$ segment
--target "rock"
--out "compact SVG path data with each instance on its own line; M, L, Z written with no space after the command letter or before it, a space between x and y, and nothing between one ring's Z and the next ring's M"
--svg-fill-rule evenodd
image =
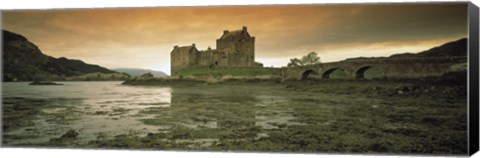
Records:
M74 141L75 141L75 139L79 134L79 133L72 129L71 129L68 131L59 138L52 138L49 142L56 143L64 145L68 144Z
M152 137L156 135L153 133L149 133L148 132L147 137Z
M58 83L45 81L35 81L28 84L31 85L64 85L62 83Z
M71 129L68 131L63 135L62 135L60 139L61 139L76 138L79 134L79 133L72 129Z
M399 90L398 89L397 94L403 94L405 93L401 90Z

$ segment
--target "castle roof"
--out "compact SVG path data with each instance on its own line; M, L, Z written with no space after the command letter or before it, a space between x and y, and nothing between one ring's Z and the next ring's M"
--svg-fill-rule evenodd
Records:
M215 49L212 49L208 50L199 50L199 53L213 53L214 54L219 53L219 51Z
M247 38L245 39L251 38L251 37L247 31L247 28L245 27L244 26L242 30L238 30L232 31L225 30L223 35L220 38L220 40L226 40L239 39L243 39Z
M195 46L194 44L189 46L184 46L178 47L180 46L175 46L173 50L172 49L172 53L178 53L189 52L193 50L198 51Z

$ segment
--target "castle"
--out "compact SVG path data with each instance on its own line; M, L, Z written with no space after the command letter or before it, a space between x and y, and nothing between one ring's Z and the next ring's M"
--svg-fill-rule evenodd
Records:
M211 49L209 46L207 50L199 50L195 47L195 43L189 46L184 46L180 47L176 45L171 52L171 72L172 76L176 76L183 69L194 66L204 66L212 68L217 66L230 67L253 67L258 65L255 62L255 54L254 50L255 42L255 37L251 36L247 31L247 27L244 26L241 30L237 30L233 31L224 30L223 34L220 38L216 40L216 49Z

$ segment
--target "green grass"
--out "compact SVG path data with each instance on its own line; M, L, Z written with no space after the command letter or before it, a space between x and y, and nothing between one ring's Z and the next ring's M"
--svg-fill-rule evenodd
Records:
M364 78L367 79L383 78L384 77L384 73L381 69L377 68L371 68L367 70L364 73Z
M128 75L120 73L100 73L97 72L93 73L89 73L82 75L70 77L67 77L61 80L74 81L96 81L115 80L124 80L130 78Z
M330 75L330 79L349 79L353 78L353 77L342 70L338 70L340 69L333 71Z
M193 67L182 70L178 75L184 77L188 76L203 77L207 77L211 75L213 77L220 77L229 75L233 76L252 77L266 75L273 75L277 72L276 71L272 69L256 68L238 68L216 67L210 68L208 67Z

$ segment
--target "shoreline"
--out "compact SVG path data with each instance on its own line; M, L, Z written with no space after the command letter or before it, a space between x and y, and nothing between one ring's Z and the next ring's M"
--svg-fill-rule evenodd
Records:
M360 95L367 97L399 97L403 98L418 97L426 97L432 99L436 97L449 97L453 96L460 97L466 97L468 85L466 81L466 74L459 72L438 77L391 79L378 79L366 80L344 79L330 79L296 80L266 79L251 78L245 79L205 80L190 78L171 78L135 80L128 80L121 83L122 85L131 86L152 86L191 87L199 88L207 86L212 86L216 87L229 86L278 86L291 92L296 92L314 94Z
M185 78L157 78L135 79L124 80L121 85L162 85L201 84L207 85L218 84L224 84L247 83L251 84L262 83L269 83L282 84L295 83L299 84L306 83L332 83L359 82L369 83L373 82L382 83L388 82L399 83L408 83L429 84L452 85L467 84L467 75L466 71L455 72L447 73L441 76L430 76L419 78L393 78L371 79L312 79L302 80L288 79L284 79L277 77L272 77L268 78L262 77L238 77L216 78L208 77L210 78L197 78L193 77Z
M466 81L459 85L448 82L433 82L433 79L417 80L314 80L275 82L271 80L229 80L225 82L208 83L189 79L161 81L157 79L136 82L140 85L131 89L143 89L147 91L133 91L127 96L134 100L125 102L125 95L119 93L116 101L96 101L85 104L80 100L50 99L27 99L11 97L5 99L11 105L4 107L8 113L4 127L8 133L24 127L32 132L40 128L33 121L38 119L29 114L33 112L40 113L45 121L64 126L51 135L47 135L49 139L41 142L14 142L18 139L29 140L29 133L9 133L5 138L3 143L9 146L19 147L26 146L45 146L52 147L67 146L77 148L106 148L183 150L236 151L259 151L334 152L346 150L346 152L374 152L383 153L402 152L419 154L424 153L437 153L460 154L466 150L466 146L458 146L466 137L465 131L466 125L464 118L466 114ZM129 133L107 133L103 131L90 132L71 126L84 118L100 118L117 123L123 119L132 120L142 126ZM139 103L136 97L138 93L159 97L163 96L170 98L168 102L160 101L148 101ZM159 89L168 89L168 95L151 92ZM57 102L73 103L79 106L64 106ZM106 89L94 86L98 92ZM37 134L35 137L42 138L47 136ZM112 86L122 89L129 86ZM58 107L67 109L57 111ZM36 106L40 103L45 106ZM421 144L421 147L412 145ZM113 93L100 93L108 95ZM441 137L445 139L432 139Z

